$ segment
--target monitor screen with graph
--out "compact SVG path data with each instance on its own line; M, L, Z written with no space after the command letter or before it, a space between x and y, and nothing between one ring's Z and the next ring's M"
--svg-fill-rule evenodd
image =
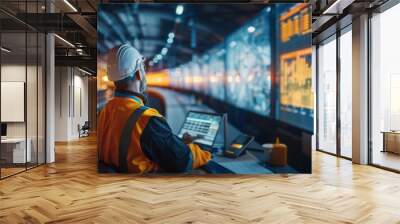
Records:
M279 84L278 107L279 109L278 114L279 120L309 131L313 131L313 107L312 76L311 63L312 59L311 38L311 7L307 4L302 3L300 4L280 5L279 10L278 36L277 41L278 54Z

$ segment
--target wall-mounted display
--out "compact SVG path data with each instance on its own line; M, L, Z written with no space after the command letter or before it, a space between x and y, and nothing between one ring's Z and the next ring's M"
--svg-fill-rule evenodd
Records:
M245 23L238 29L227 37L221 44L207 51L202 55L195 55L191 61L170 70L171 77L173 87L189 90L223 101L234 106L254 113L263 116L272 118L310 132L313 132L313 116L314 96L312 90L311 55L311 8L309 4L301 3L299 4L282 4L262 9L258 15ZM273 31L271 28L271 21L279 21ZM272 75L271 70L274 65L276 71ZM276 48L272 50L272 42ZM275 86L271 80L275 80ZM272 114L272 108L276 113Z
M210 62L209 75L209 87L210 95L215 98L221 100L225 100L225 79L226 75L225 66L225 58L226 54L223 50L224 45L222 45L212 49L209 53L210 57L209 64Z
M226 73L227 77L227 101L232 104L244 109L252 111L258 114L268 116L271 110L271 76L270 72L271 58L271 42L269 26L270 19L269 15L270 9L268 6L255 18L251 20L243 26L227 39L226 49L227 49L226 63L227 69Z
M312 131L313 127L313 106L314 102L313 98L312 85L311 57L312 53L311 44L311 9L308 4L298 4L294 5L278 5L278 12L279 20L276 41L277 39L278 65L278 79L279 83L278 106L277 117L282 121L307 130Z

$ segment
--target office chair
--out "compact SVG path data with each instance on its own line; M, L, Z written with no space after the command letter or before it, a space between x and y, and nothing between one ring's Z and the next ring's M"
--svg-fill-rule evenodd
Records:
M81 128L79 124L78 125L79 138L84 137L90 136L89 135L90 125L89 121L85 121L84 125Z

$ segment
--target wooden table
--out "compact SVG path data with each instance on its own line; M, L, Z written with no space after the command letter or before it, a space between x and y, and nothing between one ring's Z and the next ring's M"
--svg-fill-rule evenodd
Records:
M400 154L400 131L387 131L385 132L381 132L383 135L383 148L382 152L390 152L398 154Z

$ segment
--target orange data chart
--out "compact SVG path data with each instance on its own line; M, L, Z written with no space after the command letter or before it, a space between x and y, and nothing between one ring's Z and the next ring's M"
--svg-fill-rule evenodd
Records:
M290 41L292 39L297 36L302 36L311 33L311 13L309 5L305 3L299 4L289 10L285 13L280 16L280 39L281 43L285 43Z
M312 82L311 80L312 76L311 67L311 57L312 49L310 48L303 49L287 53L281 55L280 60L280 69L281 73L280 80L280 101L281 105L307 109L313 109L313 95L311 86Z
M279 20L278 57L278 68L279 93L278 97L279 103L279 109L278 118L282 121L305 130L313 131L313 119L314 95L312 89L312 72L311 68L312 62L311 33L311 8L309 4L301 3L303 4L297 4L291 7L280 7L281 12Z

